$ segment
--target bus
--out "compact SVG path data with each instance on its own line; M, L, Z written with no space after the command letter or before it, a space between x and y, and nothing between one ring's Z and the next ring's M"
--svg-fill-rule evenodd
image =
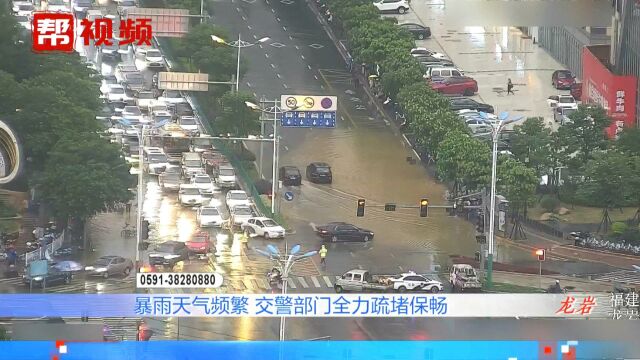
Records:
M157 135L152 137L151 146L162 148L167 156L170 164L180 164L181 157L183 152L189 152L190 150L191 141L187 134L177 125L172 123L166 125L158 130Z

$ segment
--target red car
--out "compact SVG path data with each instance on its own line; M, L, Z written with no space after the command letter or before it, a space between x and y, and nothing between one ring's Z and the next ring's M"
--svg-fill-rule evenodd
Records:
M212 247L210 241L210 237L208 233L204 232L198 232L193 234L190 240L185 243L187 248L190 253L201 254L205 254L209 253Z
M478 91L478 87L477 83L473 78L465 76L458 77L436 78L431 78L431 85L432 89L442 94L455 95L459 95L472 96Z
M576 100L581 100L582 90L582 83L576 83L571 86L570 93Z
M555 70L552 75L552 85L557 89L569 90L576 82L575 77L570 70Z

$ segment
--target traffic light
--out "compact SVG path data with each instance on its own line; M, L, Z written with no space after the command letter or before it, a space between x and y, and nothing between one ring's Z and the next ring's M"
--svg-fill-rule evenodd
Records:
M534 253L537 255L538 259L538 261L542 262L545 261L545 250L543 249L539 249Z
M364 217L365 209L365 199L359 199L357 202L357 217Z
M142 240L147 240L149 237L149 221L145 220L143 220L141 224L142 224L141 229L141 236Z
M428 199L421 199L420 202L420 217L427 217L428 213Z

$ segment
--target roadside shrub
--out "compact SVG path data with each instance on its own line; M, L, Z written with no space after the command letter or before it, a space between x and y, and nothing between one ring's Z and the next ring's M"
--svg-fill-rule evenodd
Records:
M616 236L619 236L626 232L628 229L628 227L626 223L622 222L614 222L611 227L612 234Z
M548 195L544 195L540 201L540 206L547 212L552 212L559 206L560 202L555 196Z

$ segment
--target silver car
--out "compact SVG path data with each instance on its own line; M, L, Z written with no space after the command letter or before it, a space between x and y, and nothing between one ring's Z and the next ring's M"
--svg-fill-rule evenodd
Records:
M132 260L128 259L118 256L104 256L97 259L94 264L85 268L88 275L93 276L100 276L107 278L111 275L121 275L128 276L133 268L133 264Z

